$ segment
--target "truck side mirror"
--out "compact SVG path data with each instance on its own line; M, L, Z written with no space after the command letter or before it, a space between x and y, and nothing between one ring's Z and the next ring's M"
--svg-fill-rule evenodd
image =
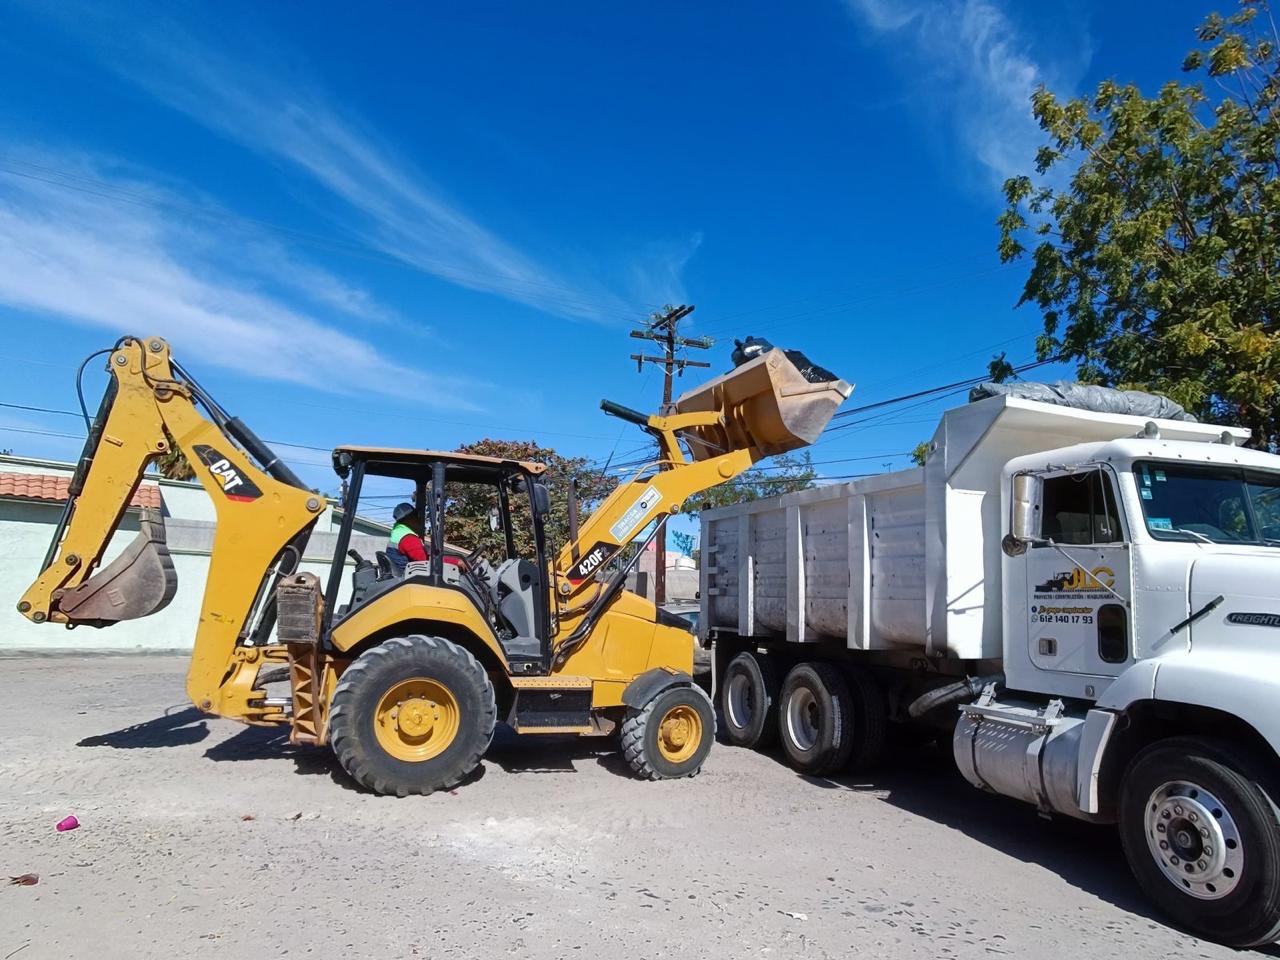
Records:
M1009 534L1002 540L1002 548L1008 556L1017 556L1024 552L1030 544L1038 540L1037 506L1039 501L1042 481L1039 476L1028 473L1019 473L1012 478Z
M489 527L492 532L497 532L501 530L501 517L497 507L491 507L488 513L488 521Z

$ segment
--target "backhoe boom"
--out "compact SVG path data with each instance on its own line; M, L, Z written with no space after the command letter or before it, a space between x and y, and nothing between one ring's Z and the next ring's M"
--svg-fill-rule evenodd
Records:
M105 552L147 467L177 444L215 505L217 525L188 678L188 694L203 711L250 720L276 719L271 709L250 701L255 670L238 669L251 656L237 643L248 635L254 611L269 619L272 573L293 571L324 501L301 487L296 479L245 426L229 416L171 360L169 345L159 338L123 338L109 356L108 368L113 378L97 414L69 492L69 502L40 576L22 597L17 609L31 621L102 626L155 613L171 600L177 583L159 519L144 514L138 539L115 561L99 571ZM271 466L273 476L254 463L242 446ZM201 415L195 402L200 401L216 422Z

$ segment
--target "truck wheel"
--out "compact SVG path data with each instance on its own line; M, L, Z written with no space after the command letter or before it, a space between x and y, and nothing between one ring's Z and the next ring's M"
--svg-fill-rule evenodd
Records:
M1280 826L1276 808L1258 783L1257 767L1251 759L1222 741L1189 737L1162 740L1144 749L1130 764L1121 787L1119 827L1128 863L1145 893L1175 921L1199 936L1241 949L1269 943L1280 936Z
M724 719L727 739L734 745L749 748L768 746L777 736L777 704L780 687L776 671L770 658L751 652L743 652L730 661L719 683L722 715Z
M851 754L846 768L852 772L862 772L874 766L883 757L888 737L888 708L883 691L873 675L864 669L854 666L847 671L851 685L854 717Z
M695 686L666 688L640 709L629 709L621 726L620 741L624 757L637 775L646 780L671 779L692 776L699 772L711 748L715 733L715 717L710 699L702 689Z
M817 775L838 770L848 762L853 747L854 707L848 684L842 672L831 664L816 661L798 664L789 671L782 688L778 716L778 726L783 749L791 765L801 772Z
M329 719L329 740L342 767L359 783L377 793L403 797L452 787L474 769L492 740L497 709L493 687L483 668L467 650L438 637L411 636L391 639L361 654L343 673L333 695Z

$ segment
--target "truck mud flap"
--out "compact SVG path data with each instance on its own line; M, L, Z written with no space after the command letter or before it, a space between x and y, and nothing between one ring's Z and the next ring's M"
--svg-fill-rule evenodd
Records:
M166 607L176 593L177 575L167 544L163 520L152 511L143 510L139 533L121 555L78 587L54 592L54 607L67 617L69 623L96 626L108 626L120 621L143 618Z

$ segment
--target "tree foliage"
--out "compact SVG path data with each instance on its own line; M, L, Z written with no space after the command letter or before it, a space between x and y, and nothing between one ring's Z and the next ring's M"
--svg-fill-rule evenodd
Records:
M1250 426L1256 445L1275 447L1280 437L1280 140L1280 37L1266 2L1245 0L1233 16L1210 15L1197 31L1201 46L1186 58L1182 69L1197 76L1193 82L1168 81L1154 97L1144 97L1136 87L1104 80L1091 97L1062 101L1042 87L1032 97L1033 113L1048 139L1035 158L1036 177L1016 176L1004 183L1007 207L1000 217L1000 256L1006 263L1030 252L1031 268L1019 303L1036 303L1045 318L1038 355L1075 360L1082 381L1151 390L1168 396L1202 417Z
M539 480L549 489L551 508L545 526L548 548L553 554L568 541L568 507L571 484L576 479L581 520L616 486L616 480L588 470L586 459L566 457L533 441L513 441L486 439L457 447L457 452L540 463L548 468ZM505 554L504 534L490 530L488 517L490 508L497 505L496 491L490 486L452 484L447 489L445 532L448 542L473 550L479 547L491 558ZM526 494L513 493L510 497L513 530L518 553L523 556L532 556L533 549L529 499Z
M673 544L677 551L686 556L692 556L696 546L696 537L691 533L679 531L673 531L670 535Z
M701 511L809 488L818 477L813 467L810 455L807 451L801 455L784 455L773 458L766 464L761 464L741 474L736 478L695 495L685 501L684 510L695 515Z

